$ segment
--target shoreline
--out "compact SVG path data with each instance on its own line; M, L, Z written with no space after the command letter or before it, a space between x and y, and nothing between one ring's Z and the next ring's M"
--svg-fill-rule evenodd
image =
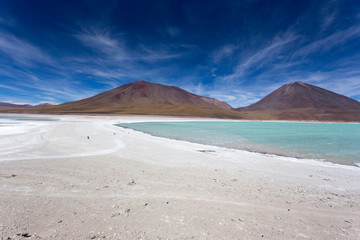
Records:
M193 121L198 122L198 121L221 122L269 122L279 122L302 123L324 123L322 122L313 122L289 121L245 120L218 119L214 118L190 117L181 117L150 115L151 116L143 115L126 115L122 122L113 122L112 125L119 128L129 129L135 132L141 133L151 137L166 139L174 141L184 142L188 143L193 144L203 145L207 147L213 147L252 153L257 154L261 156L272 158L277 158L282 159L285 161L295 162L305 164L319 165L322 166L345 168L350 167L360 168L360 163L348 164L343 164L329 161L325 159L307 158L292 156L283 155L274 153L269 153L236 148L225 147L200 143L179 139L169 138L150 134L139 130L135 130L129 127L119 126L124 123L136 123L140 122L144 123L149 122L189 122ZM52 158L74 157L78 157L93 156L90 154L77 154L79 155L67 156L56 156L50 157L51 156L36 157L39 159ZM77 115L56 115L60 118L54 119L49 121L59 121L63 120L62 117L68 119L65 117L75 118L80 116ZM100 118L98 117L111 118L109 117L115 118L119 117L118 115L106 116L100 116L87 115L81 117L88 118ZM43 114L16 114L26 117L36 117ZM26 157L19 160L28 160L34 157ZM44 115L50 119L55 115L53 115ZM40 122L43 120L36 120L35 118L34 122ZM0 160L1 161L13 161L12 159L6 160ZM15 115L9 114L4 114L6 115L14 116ZM96 155L100 155L103 153L101 152ZM4 115L0 113L0 117ZM32 120L31 118L26 121ZM110 121L116 121L115 119ZM328 123L333 123L331 122L325 122ZM45 120L46 122L50 120ZM122 143L117 143L120 145ZM119 148L115 149L118 150Z
M3 115L8 115L12 116L16 115L35 116L46 116L50 117L54 116L85 117L116 117L120 118L123 117L127 118L128 117L159 118L190 119L206 119L210 121L212 120L217 121L239 121L244 122L242 121L265 122L282 122L305 123L326 123L333 124L331 123L338 124L360 124L360 122L346 121L328 121L306 120L274 120L268 119L270 120L256 119L242 119L222 118L200 117L196 116L174 115L161 115L131 114L86 114L88 113L80 114L82 113L76 114L59 114L53 113L55 114L47 113L14 113L0 112L0 116Z
M19 143L28 142L22 138L37 138L25 149L20 148L10 155L18 160L0 161L0 218L4 220L0 226L0 238L18 239L17 234L30 234L31 238L60 239L137 239L236 239L240 236L246 239L292 239L322 238L355 239L360 235L360 185L360 168L343 165L339 167L312 161L305 163L296 159L262 154L158 137L130 129L126 129L113 125L117 123L155 119L169 121L169 117L125 117L59 116L60 121L53 121L31 133L17 135ZM183 117L170 119L184 121ZM74 156L82 152L88 154ZM20 160L25 156L30 160Z
M277 157L282 158L288 159L290 161L297 161L306 163L307 162L317 162L321 165L343 166L356 167L360 167L360 162L355 162L351 164L347 164L329 160L324 158L309 158L298 156L293 156L284 154L267 152L261 152L261 151L245 149L214 145L194 141L178 138L168 137L149 133L126 126L120 126L124 123L115 124L115 126L126 129L130 129L134 131L140 132L153 137L157 137L179 141L189 142L190 143L201 144L212 147L216 147L228 149L237 150L259 154L263 156ZM179 120L182 122L192 122L203 121L201 120L192 120L186 119L184 120ZM164 121L140 121L143 123L164 122ZM173 120L164 120L167 122L180 122L177 120ZM228 122L226 121L220 121L214 120L214 122ZM253 121L240 121L243 122L255 122ZM137 122L129 122L132 123L139 123ZM260 121L263 122L269 122L267 121ZM300 123L299 121L295 123ZM208 122L206 119L205 122Z
M216 148L235 151L252 153L261 156L268 158L275 158L280 159L284 161L297 162L295 163L314 165L322 166L327 167L332 167L350 169L356 168L354 169L360 169L360 166L356 165L356 163L353 165L336 163L334 162L328 161L325 159L305 158L288 156L263 152L253 151L235 148L225 147L194 142L180 139L170 138L155 135L130 128L131 127L118 126L115 124L117 127L130 130L139 133L143 134L150 137L157 138L165 139L177 142L181 142L199 145L203 145L204 147L211 148L211 147ZM170 121L165 121L168 122L172 122Z

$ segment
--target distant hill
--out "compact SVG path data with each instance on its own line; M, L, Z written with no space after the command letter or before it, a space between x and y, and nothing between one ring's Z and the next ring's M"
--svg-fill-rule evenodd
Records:
M136 81L99 94L92 97L77 101L65 103L54 106L23 110L23 112L44 113L91 113L100 114L104 113L109 114L144 114L167 115L192 116L231 118L240 118L240 114L232 110L231 106L224 102L219 101L213 98L204 97L193 94L177 87L158 84L142 81Z
M300 82L292 82L294 83L287 84L274 91L256 103L246 107L236 109L236 110L245 114L247 118L256 119L292 120L309 120L332 121L360 121L360 102L342 95L338 94L316 86Z
M23 105L7 103L3 102L0 102L0 110L18 109L30 108L43 107L48 106L52 106L52 104L46 103L39 104L37 105L23 104Z

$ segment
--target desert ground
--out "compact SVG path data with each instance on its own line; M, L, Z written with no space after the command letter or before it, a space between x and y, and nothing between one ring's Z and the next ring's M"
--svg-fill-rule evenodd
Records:
M59 121L29 121L24 125L0 129L0 239L287 239L360 239L360 168L321 162L254 153L156 137L113 125L120 122L198 120L193 118L184 118L152 116L52 116Z

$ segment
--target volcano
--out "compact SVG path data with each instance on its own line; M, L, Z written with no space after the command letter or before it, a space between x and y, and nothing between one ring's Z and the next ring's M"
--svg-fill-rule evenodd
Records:
M257 102L247 107L237 108L236 110L245 114L247 118L256 119L291 120L308 120L331 121L360 121L360 102L342 95L332 92L322 88L301 82L292 82L294 83L287 84L274 91Z
M26 110L26 112L43 113L69 113L122 114L143 114L166 115L189 116L232 118L239 118L240 114L232 109L232 107L226 103L215 99L196 95L174 86L170 86L142 81L136 81L99 94L92 97L77 101L60 104L55 106Z

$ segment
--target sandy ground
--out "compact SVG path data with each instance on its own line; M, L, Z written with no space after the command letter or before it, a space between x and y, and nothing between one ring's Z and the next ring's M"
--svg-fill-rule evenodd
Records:
M62 120L54 122L30 122L24 127L16 127L0 132L0 197L0 239L232 239L360 239L360 168L271 156L160 138L113 126L113 123L156 120L176 120L176 118L127 116L111 117L96 117L52 116Z

